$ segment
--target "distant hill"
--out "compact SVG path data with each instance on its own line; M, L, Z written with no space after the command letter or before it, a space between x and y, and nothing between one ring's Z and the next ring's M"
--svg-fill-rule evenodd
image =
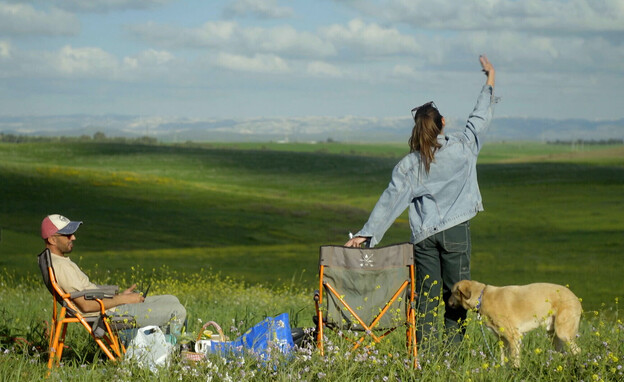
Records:
M134 137L147 136L168 142L203 141L325 141L329 140L351 142L389 142L406 141L411 129L410 118L381 118L348 116L342 117L305 117L238 119L198 119L163 117L147 117L120 115L68 115L62 116L0 117L0 133L37 136L92 136L98 131L110 137ZM524 140L539 141L599 140L624 139L624 119L594 121L579 119L562 120L530 118L498 117L493 121L489 135L489 140L502 141ZM448 131L461 130L465 121L448 120Z

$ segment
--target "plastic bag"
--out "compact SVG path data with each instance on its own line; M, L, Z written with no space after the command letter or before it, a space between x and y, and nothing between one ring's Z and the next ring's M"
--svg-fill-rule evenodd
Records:
M124 360L136 361L140 367L148 367L152 372L157 372L159 366L168 366L173 350L173 345L169 343L161 329L157 326L148 326L132 330L134 335L129 344L125 356Z

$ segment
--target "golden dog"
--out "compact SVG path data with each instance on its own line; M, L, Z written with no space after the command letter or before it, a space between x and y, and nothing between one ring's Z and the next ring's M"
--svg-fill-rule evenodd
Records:
M574 355L581 351L574 341L578 331L582 308L580 301L574 293L564 286L547 283L537 283L519 286L508 286L498 287L484 284L477 281L464 280L455 284L452 289L452 294L448 302L451 307L462 307L467 310L475 310L483 317L485 325L498 335L502 339L515 368L520 366L520 345L522 335L540 326L544 326L553 338L554 345L558 351L563 352L566 344ZM501 348L501 363L505 363L505 349Z

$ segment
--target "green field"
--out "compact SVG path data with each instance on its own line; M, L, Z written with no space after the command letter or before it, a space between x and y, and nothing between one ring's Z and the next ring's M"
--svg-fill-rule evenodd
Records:
M325 244L344 244L349 233L359 230L389 179L393 166L405 152L406 144L222 144L148 145L107 142L79 142L61 139L46 143L0 144L0 380L46 380L45 320L49 320L51 300L39 276L35 256L44 248L38 232L43 216L56 212L83 222L72 257L97 283L125 285L153 281L152 293L175 293L187 308L191 336L208 320L220 322L230 337L235 337L267 315L289 312L292 326L312 326L313 305L312 290L316 289L318 246ZM579 340L583 353L575 357L555 354L544 331L534 331L525 337L522 369L503 368L491 357L485 345L496 347L496 339L479 331L480 322L469 312L468 337L450 359L444 347L439 355L421 356L422 370L412 370L401 349L404 339L395 335L390 347L379 346L368 352L345 352L338 345L324 357L309 348L300 349L290 362L266 368L254 361L224 363L221 359L191 367L180 360L157 376L162 381L305 380L428 380L622 380L624 348L618 298L624 297L624 283L620 274L624 247L624 146L570 146L529 143L488 144L479 158L479 179L486 210L472 220L472 278L495 285L548 281L568 285L583 301L584 310ZM73 327L62 366L50 379L79 381L154 380L153 374L131 365L107 363L86 335ZM409 240L409 229L405 214L389 229L381 245Z
M318 247L323 244L344 244L349 231L355 232L363 225L374 203L387 184L392 167L405 151L405 144L223 144L185 146L157 145L153 146L112 143L76 143L59 141L50 143L0 144L1 210L0 267L24 276L36 273L34 257L43 248L38 233L41 217L56 212L85 222L78 232L74 258L90 273L105 269L127 273L133 264L146 270L139 282L154 277L152 270L165 265L179 272L195 272L200 268L250 283L278 284L295 280L302 286L314 289ZM548 281L567 284L584 300L585 308L595 308L624 294L624 283L619 275L624 242L624 148L620 146L592 146L576 147L530 143L509 143L485 145L479 164L479 178L486 210L473 220L473 278L496 285ZM405 214L389 231L381 244L406 241L410 236Z

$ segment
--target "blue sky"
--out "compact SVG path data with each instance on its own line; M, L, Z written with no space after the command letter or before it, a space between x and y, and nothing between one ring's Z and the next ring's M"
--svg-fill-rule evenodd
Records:
M486 53L497 69L497 95L502 97L496 116L602 120L624 118L624 1L620 0L438 0L215 0L193 1L171 0L0 0L0 117L88 114L101 115L112 114L201 119L328 116L409 117L411 107L433 100L451 118L466 117L484 80L478 62L478 54Z

